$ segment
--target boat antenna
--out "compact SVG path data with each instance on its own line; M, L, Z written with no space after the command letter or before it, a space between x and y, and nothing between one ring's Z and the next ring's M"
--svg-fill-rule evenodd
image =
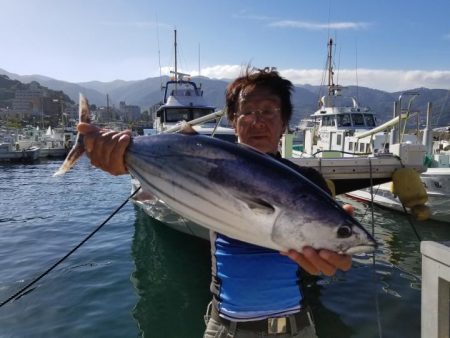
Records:
M355 39L355 67L356 85L356 97L359 102L359 87L358 70L358 45L357 36Z
M160 80L160 84L161 90L163 87L162 77L161 60L160 46L159 33L159 28L158 17L156 13L156 27L157 39L158 55L159 73Z
M329 0L328 11L328 24L327 37L329 40L330 36L330 29L331 7L331 0Z
M198 71L199 81L200 81L201 71L201 64L200 66L201 55L200 42L198 45ZM201 82L199 82L199 84L200 90L202 85Z
M338 63L337 69L338 69L336 80L336 83L338 86L339 82L340 66L341 54L341 46L339 46L339 50Z
M178 79L177 62L177 31L175 28L174 33L174 47L175 65L175 80L177 83Z
M198 45L198 74L200 77L201 73L200 58L201 54L200 43Z

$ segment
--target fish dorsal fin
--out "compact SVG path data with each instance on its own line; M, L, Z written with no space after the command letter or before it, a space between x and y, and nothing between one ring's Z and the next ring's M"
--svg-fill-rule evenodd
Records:
M264 199L252 196L248 196L241 194L235 196L241 201L251 210L255 213L258 214L268 215L273 214L276 210L274 206L265 200Z

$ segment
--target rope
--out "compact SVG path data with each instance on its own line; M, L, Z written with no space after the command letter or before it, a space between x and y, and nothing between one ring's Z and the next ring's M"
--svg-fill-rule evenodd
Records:
M412 221L412 216L408 214L406 208L402 202L401 204L409 224L411 227L417 238L420 243L422 240L419 234Z
M371 218L372 232L372 236L375 237L375 232L374 209L374 199L373 186L372 167L371 158L369 158L370 180L371 207ZM380 338L383 336L382 332L381 317L380 312L378 294L377 289L378 288L374 287L374 292L375 304L377 319L378 334ZM375 266L376 266L375 252L372 253L373 274L373 278L374 286L376 286L376 270Z
M13 300L19 299L20 297L33 290L26 290L28 289L37 282L49 273L78 249L97 232L116 214L120 211L123 206L142 188L140 186L110 215L108 216L106 220L102 222L99 226L86 237L76 246L44 272L42 273L36 278L4 301L0 303L0 307L4 306L4 305Z

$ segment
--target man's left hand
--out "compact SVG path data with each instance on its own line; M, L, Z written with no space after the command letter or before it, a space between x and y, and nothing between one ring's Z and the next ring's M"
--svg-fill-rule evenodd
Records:
M349 255L342 255L332 251L323 249L319 250L309 247L304 247L301 253L294 250L289 250L289 252L282 254L286 255L302 267L304 270L313 275L318 275L322 273L327 276L331 276L335 274L338 269L344 271L349 270L352 264L352 257Z

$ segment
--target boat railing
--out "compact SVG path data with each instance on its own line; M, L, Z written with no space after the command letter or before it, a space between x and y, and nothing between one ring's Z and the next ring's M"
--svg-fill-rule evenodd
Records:
M224 111L222 110L220 111L214 112L204 116L188 121L183 121L172 127L164 131L164 133L174 133L178 132L183 129L186 125L193 126L198 125L209 122L215 120L217 120L216 124L212 133L212 137L213 136L216 130L220 123L220 122L224 115Z
M398 124L399 118L399 117L394 117L394 118L368 131L355 135L355 138L360 139L370 136L371 136L379 132L384 131L392 127L397 124ZM400 120L401 119L403 120L410 117L411 116L405 113L404 113L400 115Z

